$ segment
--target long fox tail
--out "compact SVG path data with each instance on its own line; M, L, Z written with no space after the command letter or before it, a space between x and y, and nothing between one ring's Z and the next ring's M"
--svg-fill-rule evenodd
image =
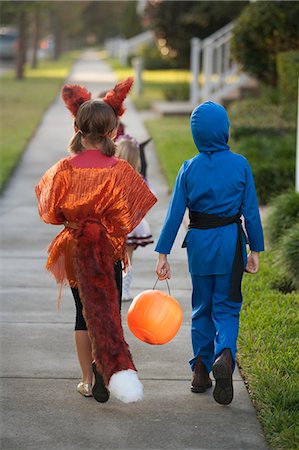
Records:
M83 314L86 321L89 336L91 343L92 351L98 372L102 374L105 384L115 396L126 403L143 399L143 387L138 377L128 345L124 338L118 300L118 293L114 275L113 262L111 258L112 252L104 231L97 220L89 219L81 222L80 227L77 232L77 243L74 263L78 286L83 308Z

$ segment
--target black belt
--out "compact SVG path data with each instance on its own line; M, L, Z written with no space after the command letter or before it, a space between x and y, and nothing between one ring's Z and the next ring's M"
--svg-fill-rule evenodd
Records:
M230 301L241 302L242 300L241 287L242 277L245 269L242 252L242 234L244 233L242 225L240 214L233 216L227 217L214 215L191 211L189 211L189 217L190 221L188 229L196 228L199 229L210 229L229 225L235 222L238 226L238 233L236 247L233 264L232 275L229 297ZM186 236L181 247L186 248Z

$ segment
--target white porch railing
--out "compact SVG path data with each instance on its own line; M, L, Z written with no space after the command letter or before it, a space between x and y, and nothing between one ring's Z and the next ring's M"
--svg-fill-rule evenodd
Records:
M233 90L247 82L250 78L245 74L240 72L238 65L231 60L230 45L234 23L230 23L225 26L202 41L195 37L191 41L191 60L192 82L190 88L190 103L197 104L199 100L204 101L210 100L215 101L219 101ZM202 79L200 90L198 79L199 74L201 74Z

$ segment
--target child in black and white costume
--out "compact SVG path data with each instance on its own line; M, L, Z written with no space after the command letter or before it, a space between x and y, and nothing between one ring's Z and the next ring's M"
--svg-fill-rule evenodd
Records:
M122 296L122 301L132 301L132 296L130 292L130 288L132 280L132 262L133 252L139 247L144 247L154 242L152 236L150 227L146 219L143 219L139 224L127 237L127 250L129 261L129 270L123 275ZM117 149L117 156L121 159L126 160L139 174L141 169L140 146L136 140L131 136L127 134L120 136L116 139ZM145 182L147 183L147 181L144 177Z

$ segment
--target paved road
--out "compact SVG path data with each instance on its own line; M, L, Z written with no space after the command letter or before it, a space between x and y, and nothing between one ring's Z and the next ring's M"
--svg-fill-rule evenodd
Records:
M44 171L58 159L65 156L67 143L72 133L72 122L59 96L46 113L23 158L1 199L0 223L1 229L1 394L2 450L46 450L139 449L157 450L168 449L263 450L267 448L253 408L239 373L235 373L235 400L228 408L214 403L211 392L199 395L191 393L188 360L191 354L190 333L190 284L184 251L180 247L185 231L181 229L170 260L173 267L172 294L180 300L184 314L183 324L174 340L165 346L150 346L139 341L128 331L125 318L128 305L124 303L123 318L125 334L145 389L145 400L139 403L126 405L114 399L105 404L99 404L91 398L85 399L75 391L81 373L75 354L72 334L74 319L74 304L68 289L64 289L61 309L58 314L56 309L57 289L52 279L44 270L47 245L59 229L43 224L37 214L34 187ZM112 86L115 80L110 68L92 52L87 52L74 66L69 78L69 82L84 83L95 94ZM160 200L150 212L148 218L156 240L162 224L169 197L167 188L151 143L147 148L150 182ZM154 269L156 257L151 246L135 251L134 260L133 294L152 287L155 281ZM128 100L128 110L124 120L129 133L141 141L148 136L141 118Z

